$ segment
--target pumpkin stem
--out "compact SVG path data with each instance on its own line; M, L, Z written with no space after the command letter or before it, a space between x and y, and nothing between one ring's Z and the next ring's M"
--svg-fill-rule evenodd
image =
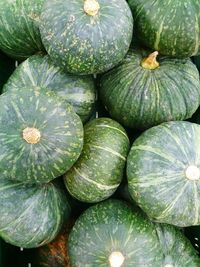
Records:
M159 67L159 63L157 61L158 51L155 51L146 58L142 60L141 65L142 67L146 69L153 70Z
M167 264L163 267L173 267L175 266L171 264Z
M41 138L41 134L39 130L35 128L30 128L28 127L24 129L23 132L23 138L27 143L32 144L37 144L40 140Z
M84 5L84 10L87 15L93 16L97 15L100 8L100 6L97 0L85 0Z
M112 252L109 257L109 259L110 267L121 267L124 261L124 257L122 253L120 252Z
M196 180L200 180L200 170L197 166L193 165L190 165L186 170L185 172L186 176L187 179L195 181Z

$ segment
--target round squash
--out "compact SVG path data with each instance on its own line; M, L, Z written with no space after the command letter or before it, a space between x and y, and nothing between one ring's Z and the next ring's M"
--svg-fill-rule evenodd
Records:
M0 3L0 49L4 52L10 56L14 58L23 60L38 51L43 50L43 46L42 44L39 30L40 16L41 11L44 0L26 0L22 1L18 0L1 0Z
M127 160L127 171L129 190L132 197L147 214L151 218L159 222L171 224L182 227L196 225L200 225L199 201L200 203L200 156L199 152L200 142L200 126L189 122L180 122L168 122L152 128L143 133L133 144Z
M108 118L98 118L86 124L84 128L84 146L81 155L78 160L68 172L64 176L65 185L71 195L81 201L91 203L100 201L105 199L112 195L116 190L121 182L128 152L129 152L129 140L125 131L118 123Z
M81 152L83 143L83 127L80 118L75 113L70 105L51 94L51 92L45 93L40 92L46 91L36 87L34 88L27 88L16 93L4 93L0 98L0 145L1 151L0 170L1 174L0 179L7 177L11 179L32 183L36 183L47 182L65 173L75 162L78 158Z
M124 126L142 130L159 124L166 121L177 120L183 120L191 117L198 107L200 103L200 84L198 71L190 59L175 59L164 57L157 58L158 53L154 52L150 54L146 51L137 49L138 50L131 50L121 64L103 75L100 81L100 96L104 104L108 110L112 118L118 121Z
M155 224L149 220L140 213L135 211L127 203L117 200L108 200L91 207L82 214L76 222L69 237L69 247L68 245L71 267L99 267L97 266L106 267L171 267L199 267L200 260L188 240L175 228L171 226Z
M179 58L186 58L200 53L200 33L199 29L200 25L200 2L191 0L171 1L167 1L159 0L155 1L149 0L127 0L133 13L137 35L143 44L152 49L158 51L162 54Z
M133 21L131 12L126 0L112 0L108 1L104 0L73 0L47 0L44 5L41 17L41 22L40 29L43 43L48 53L56 64L71 73L82 74L91 74L104 72L118 64L125 56L131 43L133 27Z
M56 93L65 100L72 105L76 113L79 115L83 122L86 122L90 117L93 111L94 107L96 94L94 80L92 76L78 76L70 74L65 73L58 67L54 66L51 60L48 55L34 55L29 58L21 64L19 66L15 71L8 81L6 85L4 86L3 91L18 91L20 88L30 86L37 86L51 90Z
M51 183L40 185L25 184L21 182L12 181L8 179L4 179L0 178L0 192L1 190L0 199L1 206L0 213L0 236L7 242L13 245L26 248L38 247L46 244L52 241L56 237L64 223L68 217L70 212L70 208L64 191L55 183Z

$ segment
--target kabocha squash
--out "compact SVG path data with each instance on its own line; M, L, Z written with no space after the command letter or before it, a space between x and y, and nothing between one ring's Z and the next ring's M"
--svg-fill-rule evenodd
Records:
M147 0L127 0L131 8L135 22L135 27L137 35L143 44L152 49L160 52L161 54L181 58L186 58L200 53L200 33L199 29L200 25L200 2L191 0L171 1L155 0L157 1Z
M123 173L129 148L129 140L125 131L118 123L108 118L98 118L86 124L84 128L84 144L82 153L78 160L68 172L64 176L65 185L71 195L81 201L91 203L100 201L106 199L114 193L118 187L123 177Z
M16 93L4 93L0 98L0 148L1 152L0 171L1 173L0 180L5 177L25 182L36 183L47 182L65 173L75 162L81 153L83 142L83 127L80 118L75 113L70 105L57 98L53 93L40 93L46 89L34 88L27 88Z
M29 58L21 64L19 66L15 71L6 84L3 89L5 93L5 91L18 91L19 88L26 87L31 85L49 89L56 93L72 105L75 111L81 118L83 122L87 121L93 112L95 100L95 88L94 81L92 76L79 76L68 74L64 72L58 67L54 66L51 60L48 55L34 55Z
M164 123L148 130L144 133L134 142L128 157L127 164L127 172L129 187L129 191L132 197L147 214L151 218L159 222L171 224L182 227L196 225L200 225L199 200L200 202L200 156L199 152L200 142L200 126L196 124L188 122L178 122L172 122Z
M100 82L100 96L104 104L107 108L111 116L125 126L137 129L145 129L166 121L177 120L183 120L191 117L198 107L200 103L200 84L198 71L190 59L175 59L164 57L157 58L157 52L154 52L149 55L147 51L136 49L138 50L131 50L120 65L108 72L102 75Z
M132 15L129 6L125 0L112 0L108 1L102 0L86 0L82 1L78 0L70 1L72 0L46 0L42 12L40 29L43 43L48 53L56 64L63 68L68 72L80 74L91 74L104 72L118 64L124 57L127 52L132 39L133 23Z
M39 267L70 267L69 257L68 252L68 242L69 234L74 224L74 219L70 219L67 224L67 225L63 227L63 231L57 236L57 238L50 243L44 246L38 248L36 252L36 266Z
M69 249L70 262L72 267L130 267L185 267L196 267L200 266L200 260L189 242L180 231L170 225L161 225L155 224L138 212L134 211L129 205L124 202L117 200L108 200L91 207L82 214L76 222L69 237Z
M0 49L7 54L12 57L18 59L25 59L33 54L38 51L43 50L43 46L41 41L39 29L40 17L42 7L44 0L26 0L22 1L18 0L1 0L0 3Z
M26 248L32 248L44 245L52 241L56 237L64 223L67 219L70 212L70 208L64 191L61 190L56 183L50 183L42 185L31 185L22 183L0 178L0 192L1 190L0 199L1 206L0 213L0 236L7 242L13 245Z

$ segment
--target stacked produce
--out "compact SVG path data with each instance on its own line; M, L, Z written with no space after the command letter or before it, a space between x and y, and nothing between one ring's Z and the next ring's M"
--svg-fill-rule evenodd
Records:
M198 109L200 105L200 83L198 67L198 55L200 51L200 3L189 0L176 1L128 0L65 0L23 1L1 0L0 5L0 45L5 63L0 69L2 93L0 97L0 192L0 237L12 245L25 248L35 248L36 258L35 266L84 267L200 267L200 259L196 251L184 234L185 227L200 227L200 114ZM101 112L97 109L101 106Z

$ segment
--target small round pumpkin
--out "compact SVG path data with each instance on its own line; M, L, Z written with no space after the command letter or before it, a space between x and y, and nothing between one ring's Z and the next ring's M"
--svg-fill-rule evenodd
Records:
M126 127L143 130L159 124L166 121L177 120L183 120L191 117L198 107L200 103L200 87L199 74L197 69L190 59L176 59L165 57L160 57L157 59L158 54L156 51L152 53L139 49L129 50L129 53L119 66L102 75L100 82L100 96L104 104L112 117Z

